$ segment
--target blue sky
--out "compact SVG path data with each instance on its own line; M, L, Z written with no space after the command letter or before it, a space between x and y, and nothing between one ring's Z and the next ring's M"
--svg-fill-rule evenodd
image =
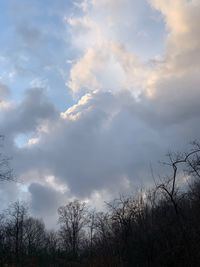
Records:
M140 185L151 186L152 180L149 170L150 164L159 171L158 161L170 150L183 151L188 148L189 142L200 137L199 111L199 83L200 41L199 20L200 4L198 0L75 0L47 0L43 1L33 0L0 0L0 34L0 133L5 135L4 153L12 158L12 165L16 177L23 181L23 185L3 183L0 189L0 209L5 208L7 204L18 199L26 200L30 204L32 215L43 216L49 227L53 227L56 222L56 210L58 206L74 198L85 200L98 208L102 208L103 200L108 200L120 193L131 193Z
M65 78L70 68L66 63L67 58L71 56L71 49L67 35L67 28L64 21L64 15L71 13L72 7L72 3L65 1L58 1L57 4L53 1L0 1L0 9L3 11L0 19L1 43L0 41L1 57L0 66L2 81L5 81L11 91L11 97L15 100L20 100L24 91L41 83L41 86L45 87L48 93L59 109L64 109L73 102L65 86Z
M7 84L11 91L11 98L15 100L20 100L25 90L38 85L46 88L48 95L60 110L64 110L72 104L73 100L66 83L69 78L69 71L71 67L69 60L76 60L80 57L81 53L71 42L71 28L66 22L64 18L75 17L81 15L82 11L77 6L75 2L63 0L57 1L17 1L0 1L0 10L2 10L0 21L1 40L0 44L1 54L0 66L1 80ZM146 61L162 53L164 42L163 43L165 27L161 17L157 12L150 8L149 4L144 1L137 1L131 12L137 12L137 16L134 22L133 32L128 31L132 25L127 24L117 29L119 35L123 34L123 41L129 49L143 57ZM135 39L135 32L138 32Z

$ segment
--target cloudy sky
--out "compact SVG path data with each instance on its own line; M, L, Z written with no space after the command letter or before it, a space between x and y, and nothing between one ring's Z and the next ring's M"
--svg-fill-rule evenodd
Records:
M10 202L21 199L29 202L32 214L43 218L50 228L56 223L56 211L59 206L74 198L82 199L99 208L103 205L103 201L111 198L119 193L134 191L137 186L150 186L152 182L150 164L156 170L158 161L162 159L168 151L182 151L188 147L189 142L200 138L200 30L199 26L200 0L44 0L1 0L0 5L1 14L0 22L0 131L5 137L3 152L13 158L11 162L15 175L22 183L0 183L0 209L5 208Z

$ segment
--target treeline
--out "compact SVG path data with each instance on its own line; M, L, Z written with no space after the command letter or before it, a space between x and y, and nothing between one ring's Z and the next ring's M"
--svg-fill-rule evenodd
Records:
M200 266L200 146L195 142L193 148L188 154L169 154L169 162L165 164L170 167L171 173L168 177L156 179L154 187L150 190L141 190L133 196L121 196L110 203L106 203L107 208L105 212L97 212L88 207L86 203L76 200L58 208L58 215L59 229L55 231L47 231L42 220L30 216L26 204L18 202L14 203L0 215L0 266L29 266L92 267L124 267L128 266L147 267Z

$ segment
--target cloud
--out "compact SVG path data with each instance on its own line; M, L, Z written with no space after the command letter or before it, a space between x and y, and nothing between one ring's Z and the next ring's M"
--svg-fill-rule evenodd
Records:
M34 88L36 89L31 89L26 92L24 98L21 103L17 104L13 104L5 113L2 123L3 127L2 128L2 132L9 136L10 135L23 134L27 134L33 132L41 126L39 125L46 122L44 121L48 121L48 118L56 118L57 111L54 106L45 95L44 90L39 88Z
M73 16L66 20L71 29L71 40L73 45L78 48L82 55L77 60L72 66L69 80L67 84L74 94L82 95L85 92L95 90L106 90L119 91L123 89L128 90L136 94L144 89L144 82L149 72L149 66L143 62L144 60L136 55L134 44L138 41L136 36L139 38L141 32L140 19L140 15L147 15L150 10L151 16L155 12L147 5L146 1L132 1L128 0L124 1L107 1L88 1L88 8L84 10L82 16ZM129 36L135 36L134 40ZM149 46L149 51L152 49Z
M173 120L178 120L178 118L187 119L197 115L198 107L197 101L199 94L199 77L198 73L199 67L200 42L198 30L199 30L196 26L199 20L197 14L200 8L198 1L169 1L166 5L165 1L154 0L151 1L152 5L162 13L165 19L168 30L168 37L166 40L166 50L161 60L156 62L155 67L149 75L147 83L149 95L155 100L152 101L161 107L162 105L163 112ZM167 106L170 107L171 112L167 115Z
M29 187L28 189L30 194L30 206L32 214L36 216L37 217L41 218L46 222L46 226L49 228L55 228L56 225L58 221L58 217L56 214L56 212L59 206L63 205L68 198L69 201L69 197L66 196L60 192L47 185L42 185L38 183L32 183Z
M105 91L112 90L110 91L130 90L133 94L137 95L137 93L144 89L144 84L143 82L146 77L148 73L148 66L144 66L137 56L129 53L123 46L113 43L108 42L103 44L98 47L94 48L89 48L83 57L75 64L73 66L70 72L70 80L68 84L73 93L86 92L97 90Z
M183 1L175 0L177 1L170 1L166 4L163 0L151 0L152 5L162 13L165 19L168 30L168 37L166 46L165 61L165 67L172 73L186 75L186 71L194 72L197 70L199 63L199 51L200 47L199 30L198 26L199 19L198 14L200 6L199 2L194 0L190 1L185 0Z
M43 214L46 220L53 221L57 206L74 197L79 197L99 206L101 197L109 198L116 195L119 191L126 192L136 187L144 184L148 187L152 182L150 171L150 163L155 167L157 161L163 159L166 152L170 150L186 150L186 144L200 136L199 116L200 112L199 99L200 95L199 60L200 50L199 28L198 28L200 5L197 1L175 0L167 2L163 0L152 0L146 9L147 2L140 1L114 1L108 0L96 1L79 1L78 8L82 8L78 15L66 19L70 26L72 47L77 50L77 56L72 62L69 78L67 84L76 97L77 101L60 113L44 91L40 89L33 89L28 91L21 100L2 113L1 126L7 137L9 152L13 157L13 166L16 173L25 183L31 200L33 212L39 216ZM150 15L161 14L167 31L165 38L165 51L158 57L160 50L146 60L136 51L133 40L137 41L136 33L144 27L138 26L141 22L136 13L144 15L149 11ZM26 135L22 146L17 145L14 141L18 135ZM132 16L129 16L134 7L136 8Z
M10 92L9 88L4 84L0 82L0 100L2 100L8 97Z
M91 93L83 97L77 104L70 108L56 120L49 118L49 125L53 125L49 131L42 131L38 127L34 133L38 137L37 141L28 146L20 148L15 147L12 152L14 158L13 162L15 169L19 176L23 174L25 181L32 181L38 177L40 181L44 180L46 176L53 175L62 184L67 185L72 195L86 197L91 194L94 190L104 190L108 189L116 192L120 189L127 188L127 181L131 181L134 184L140 184L142 179L148 181L149 177L145 176L148 171L150 158L152 160L151 148L160 155L162 148L167 145L162 143L158 132L147 125L145 120L139 112L139 108L138 104L129 92L124 92L114 95L108 92L100 93ZM30 177L29 172L36 170L35 176ZM143 164L143 171L140 169ZM146 150L148 146L148 153Z
M10 91L8 87L0 81L0 111L2 112L4 110L8 109L10 105L8 98L10 94Z
M126 187L126 180L133 176L136 183L140 176L135 168L135 174L132 174L133 170L137 165L145 152L139 148L142 142L150 142L150 140L157 140L157 134L150 130L144 136L140 136L140 131L146 132L146 127L134 114L131 107L137 104L134 99L129 93L121 93L115 96L111 93L106 92L104 93L91 93L85 96L75 105L55 119L54 113L49 112L43 118L43 108L45 111L45 101L43 101L42 110L38 108L38 112L33 116L35 112L26 112L27 117L18 115L18 131L16 126L13 128L7 126L7 130L8 142L11 135L13 138L20 132L32 131L33 135L30 140L37 138L36 142L29 143L25 146L19 147L14 144L11 146L10 153L13 157L13 164L15 171L21 179L28 183L36 179L40 181L44 181L45 177L51 175L55 176L61 184L66 185L73 195L85 197L91 194L93 190L100 190L108 188L114 190L113 183L116 185L116 191L118 191L118 185ZM28 115L31 127L25 125L21 128L19 122L28 120ZM42 130L38 122L45 126L48 119L49 130ZM20 106L26 107L26 95ZM134 157L134 153L139 153L138 159ZM11 125L13 118L7 125ZM139 143L136 145L135 140Z

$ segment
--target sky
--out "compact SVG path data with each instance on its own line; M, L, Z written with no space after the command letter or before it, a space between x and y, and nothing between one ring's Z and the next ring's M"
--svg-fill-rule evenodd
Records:
M100 210L105 202L118 195L133 192L139 187L148 187L152 185L151 166L155 170L156 176L160 169L159 161L165 160L165 155L170 151L186 151L191 141L199 139L200 135L200 87L200 31L199 24L200 0L57 0L28 0L0 0L0 34L0 133L5 136L3 153L11 158L11 165L19 183L0 183L0 209L6 208L8 204L19 199L29 203L31 213L35 216L42 217L49 228L55 227L57 219L57 207L77 198Z

